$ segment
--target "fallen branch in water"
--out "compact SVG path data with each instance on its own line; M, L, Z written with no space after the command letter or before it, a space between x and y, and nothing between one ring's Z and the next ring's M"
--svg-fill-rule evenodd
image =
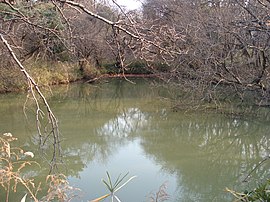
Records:
M160 74L123 74L125 75L121 74L104 74L102 75L88 80L84 83L92 83L101 79L112 78L159 78L160 76Z

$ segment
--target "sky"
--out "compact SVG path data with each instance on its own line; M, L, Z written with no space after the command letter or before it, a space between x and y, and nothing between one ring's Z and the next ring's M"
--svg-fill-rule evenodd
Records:
M133 10L138 8L142 5L141 4L139 0L117 0L117 3L122 6L124 6L128 9Z

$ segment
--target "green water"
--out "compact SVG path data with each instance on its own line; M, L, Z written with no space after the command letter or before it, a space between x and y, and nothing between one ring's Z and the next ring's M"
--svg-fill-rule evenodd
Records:
M254 117L232 116L211 112L206 113L200 112L178 111L172 110L172 105L166 97L171 95L162 88L149 85L149 81L135 79L136 85L130 83L126 81L116 79L94 85L84 84L76 84L53 89L53 94L47 97L59 121L61 135L63 140L61 144L64 164L58 167L68 176L69 184L81 189L79 196L72 201L86 201L105 195L107 191L100 179L106 178L106 170L115 178L121 173L129 172L129 176L138 176L118 193L118 197L124 202L137 202L150 201L149 196L157 191L164 182L167 186L167 192L170 196L169 201L200 201L204 202L215 201L219 202L232 201L231 195L224 191L226 187L241 190L245 187L253 187L250 183L241 182L252 169L256 165L269 153L270 144L269 137L270 126L267 117L263 119ZM34 113L31 107L27 108L28 119L24 118L23 107L26 95L0 95L0 133L11 132L18 138L16 145L35 153L35 161L39 162L40 167L35 166L27 174L41 179L49 173L49 167L45 159L50 159L50 154L44 157L38 149L38 138L33 122ZM252 178L256 183L260 178L269 177L269 161L252 173ZM5 200L3 188L1 189L0 201ZM17 193L18 196L10 196L18 199L24 193Z

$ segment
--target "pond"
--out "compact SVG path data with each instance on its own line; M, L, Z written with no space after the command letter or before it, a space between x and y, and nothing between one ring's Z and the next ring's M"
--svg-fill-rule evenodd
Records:
M166 97L170 96L163 87L150 85L151 80L135 79L135 84L119 79L112 80L93 85L85 84L75 84L55 88L48 99L59 121L62 140L61 145L64 165L61 169L68 178L70 185L80 189L80 195L72 201L88 201L109 193L100 179L106 179L106 170L115 180L119 174L125 175L128 171L130 177L137 176L126 186L121 189L117 195L122 202L149 202L151 196L155 195L162 185L166 185L166 191L170 197L169 201L197 201L204 202L215 201L219 202L232 201L231 195L225 191L226 187L233 189L242 190L247 187L253 187L250 183L241 182L247 175L265 156L269 155L270 137L270 127L269 120L254 117L232 116L220 113L182 110L176 111L172 109L172 103ZM0 112L0 133L10 132L18 138L17 145L36 154L34 159L41 165L33 169L31 175L40 178L46 176L49 171L49 167L38 148L37 133L32 120L34 112L27 110L28 118L27 120L22 110L26 95L9 94L0 96L1 107ZM269 175L269 161L251 174L254 183L261 178ZM4 194L2 188L1 190L0 201L4 201Z

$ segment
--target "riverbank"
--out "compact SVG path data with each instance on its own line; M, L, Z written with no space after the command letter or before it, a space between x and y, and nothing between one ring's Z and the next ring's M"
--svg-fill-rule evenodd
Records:
M132 78L158 78L162 74L154 74L147 70L143 64L136 62L132 63L124 73L120 73L120 69L113 64L105 64L101 67L95 67L87 64L82 67L81 63L77 63L54 61L34 61L30 60L23 63L23 64L30 75L36 82L40 87L53 86L53 85L66 84L78 81L82 81L87 83L91 83L96 82L103 79L112 78L125 78L123 79ZM10 67L5 67L0 73L0 93L18 92L25 91L29 88L26 79L19 69L15 66Z
M73 64L65 62L52 62L38 61L34 63L30 62L24 62L23 64L27 71L40 87L56 85L61 84L65 84L79 80L83 77L78 73L78 67ZM26 79L20 70L15 66L10 67L4 67L0 73L0 93L18 92L25 91L29 88Z

